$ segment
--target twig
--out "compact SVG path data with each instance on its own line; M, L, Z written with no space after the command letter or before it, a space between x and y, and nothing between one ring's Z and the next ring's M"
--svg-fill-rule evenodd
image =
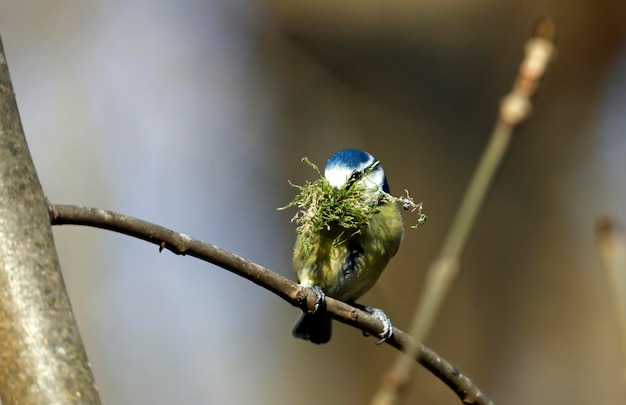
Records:
M459 258L490 184L509 145L514 127L527 118L531 111L530 99L534 94L545 71L554 54L553 38L554 34L554 26L551 20L544 19L537 25L533 37L526 43L526 55L520 66L519 72L512 91L503 99L498 119L488 144L465 194L447 237L437 259L432 263L427 272L423 292L417 306L409 332L418 343L426 339L439 312L442 304L459 272ZM417 345L407 347L406 356L399 355L391 370L387 374L381 387L373 399L372 404L379 405L388 405L397 403L402 393L406 392L413 366L411 359L419 348ZM384 381L391 381L397 381L392 387Z
M49 203L49 214L52 225L63 225L67 224L91 226L121 233L144 240L159 246L159 251L166 249L178 255L188 255L216 265L245 278L270 291L293 305L309 311L313 310L317 297L311 290L300 286L294 282L259 265L212 245L160 226L120 214L100 209L67 205L56 205ZM492 403L469 378L465 376L444 359L422 344L417 344L408 334L394 327L393 337L385 342L398 349L405 350L409 346L417 346L414 357L417 361L452 389L464 403L472 403L486 405ZM378 335L383 329L382 323L367 313L340 301L326 297L326 310L335 319L343 323L357 328L371 335Z
M595 226L596 246L602 261L611 296L615 309L615 313L619 330L623 357L626 362L626 232L620 225L606 217L603 217L596 220Z

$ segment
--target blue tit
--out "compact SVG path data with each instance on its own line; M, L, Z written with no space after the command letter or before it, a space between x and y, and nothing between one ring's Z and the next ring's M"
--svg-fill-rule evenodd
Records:
M352 303L370 289L375 283L390 260L395 255L403 238L404 232L402 220L399 210L395 203L383 199L382 192L390 193L388 182L382 167L376 159L368 153L360 150L346 149L335 154L327 161L324 176L335 190L351 185L355 181L369 192L380 195L377 213L373 215L368 225L357 231L353 229L346 230L336 223L331 223L329 228L316 233L310 253L305 255L301 236L297 237L294 249L293 264L298 281L302 286L314 288L322 300L324 294L343 301ZM319 344L329 342L331 335L331 317L324 311L315 311L311 313L303 313L297 322L292 332L293 336Z

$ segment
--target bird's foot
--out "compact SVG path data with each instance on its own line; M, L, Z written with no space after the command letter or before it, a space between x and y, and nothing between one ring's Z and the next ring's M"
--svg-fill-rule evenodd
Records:
M359 308L370 314L382 322L383 326L383 331L377 336L381 339L376 343L379 345L383 343L387 340L392 337L393 333L393 326L389 317L385 314L383 310L376 308L366 306L358 305ZM368 336L368 334L364 332L364 335Z
M325 307L326 302L325 299L325 294L321 288L322 287L316 286L312 286L311 289L315 294L317 298L316 302L312 311L311 314L315 314L320 308L321 307Z

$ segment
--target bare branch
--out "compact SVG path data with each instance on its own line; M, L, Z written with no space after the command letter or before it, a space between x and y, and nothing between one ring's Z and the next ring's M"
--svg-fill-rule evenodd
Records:
M63 280L47 212L46 201L27 146L20 119L1 40L0 41L0 396L3 404L100 404L99 397Z
M616 322L619 327L621 346L625 362L626 360L626 232L620 223L607 217L601 217L596 220L595 227L596 246L604 267L605 275L615 312Z
M56 205L49 203L49 214L52 225L82 225L95 227L121 233L144 240L159 246L159 251L166 249L180 255L188 255L216 265L247 279L275 294L293 305L309 311L313 310L317 297L310 289L302 287L292 281L257 264L215 246L154 224L113 212L100 209L67 205ZM452 389L464 403L487 405L492 403L469 378L460 373L455 367L426 346L418 344L418 349L414 357L422 365ZM357 328L371 335L378 335L383 329L382 323L367 313L340 301L326 297L326 309L333 318L343 323ZM405 350L407 346L415 343L409 335L394 327L393 336L385 342L400 350Z
M521 63L512 91L502 100L498 117L493 131L460 205L440 252L428 269L422 293L417 304L409 332L417 341L423 342L428 335L446 297L460 270L460 256L467 240L487 191L509 146L515 127L528 118L532 110L531 98L535 93L545 72L555 53L553 41L554 33L554 23L548 19L542 19L536 26L532 37L526 43L525 56ZM398 381L391 391L384 382L372 401L372 405L389 405L399 402L400 394L407 391L413 364L409 358L420 348L411 346L407 350L407 356L398 356L394 364L384 379Z

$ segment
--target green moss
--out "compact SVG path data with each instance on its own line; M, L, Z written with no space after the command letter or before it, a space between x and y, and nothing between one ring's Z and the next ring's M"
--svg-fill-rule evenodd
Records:
M422 203L416 204L406 191L406 197L395 197L385 192L373 193L357 181L348 181L345 186L335 190L323 176L317 166L306 157L301 160L312 167L320 177L312 183L308 181L303 185L289 184L299 190L299 194L287 205L278 209L283 210L292 207L297 207L298 211L292 219L298 226L296 230L302 241L304 254L306 257L310 253L317 234L324 231L330 231L332 226L338 225L350 234L343 232L334 239L333 244L341 243L342 239L359 232L364 227L368 225L373 215L379 212L378 207L380 203L389 202L402 203L404 210L418 211L418 222L410 228L416 228L424 223L427 217L422 212ZM362 177L369 175L379 162L376 162Z

